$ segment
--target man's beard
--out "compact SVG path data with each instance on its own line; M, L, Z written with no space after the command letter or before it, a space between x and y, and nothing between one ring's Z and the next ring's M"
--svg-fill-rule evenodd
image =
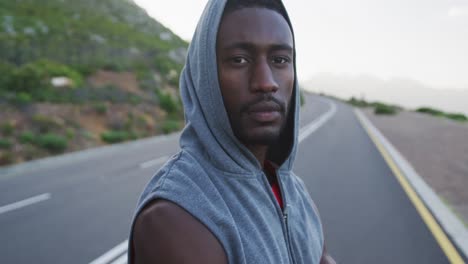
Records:
M241 120L236 120L239 121L232 125L234 132L236 136L243 144L250 145L269 145L278 144L282 133L285 127L288 114L286 104L275 98L270 94L266 94L259 97L241 106L239 116L248 115L251 107L259 103L266 102L272 102L278 105L279 111L281 115L281 123L278 129L274 130L267 130L262 133L258 134L252 134L246 126Z
M278 144L280 139L281 133L284 127L284 125L282 125L281 129L276 132L266 133L256 136L257 135L252 136L248 135L239 135L242 142L247 145L261 145L268 146L276 144Z

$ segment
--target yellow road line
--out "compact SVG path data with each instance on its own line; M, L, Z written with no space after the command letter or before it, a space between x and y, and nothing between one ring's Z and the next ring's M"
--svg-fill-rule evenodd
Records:
M411 185L396 164L382 144L365 124L359 115L356 115L361 124L385 160L407 195L426 224L447 257L452 264L461 264L465 263L463 259L443 230L435 219L431 212L427 208Z

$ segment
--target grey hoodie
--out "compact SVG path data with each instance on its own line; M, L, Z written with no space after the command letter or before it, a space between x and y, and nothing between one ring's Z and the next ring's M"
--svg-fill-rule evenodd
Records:
M319 264L323 249L323 235L321 223L312 201L302 181L291 171L298 146L299 110L299 92L296 80L285 133L281 136L281 144L276 152L281 154L277 175L283 200L284 210L279 207L263 169L255 157L233 134L223 102L218 80L216 56L216 37L226 0L210 0L207 5L200 20L190 46L186 64L180 77L180 90L185 112L186 125L180 139L181 150L158 171L145 188L138 203L135 216L150 202L156 199L165 199L179 205L206 226L221 243L230 264L245 263L253 264L290 263ZM129 259L133 259L132 238L130 234L129 245Z

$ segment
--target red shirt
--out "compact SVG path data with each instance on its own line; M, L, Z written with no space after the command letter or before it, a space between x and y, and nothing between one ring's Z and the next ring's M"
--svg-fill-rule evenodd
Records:
M273 192L276 199L281 208L282 210L283 208L283 203L278 181L276 173L276 166L271 162L267 160L265 160L264 165L264 169Z

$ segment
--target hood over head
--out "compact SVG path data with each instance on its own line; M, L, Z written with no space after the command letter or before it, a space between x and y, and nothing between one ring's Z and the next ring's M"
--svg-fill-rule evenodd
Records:
M254 173L259 171L263 167L252 153L237 139L232 130L224 104L218 78L216 51L216 45L217 35L227 0L209 0L199 21L188 51L187 60L180 77L180 90L184 109L186 124L180 139L180 147L196 155L202 155L211 161L215 167L227 172L237 174ZM267 157L279 165L281 170L291 170L297 149L299 124L299 89L297 83L295 60L296 54L294 46L294 73L295 77L289 112L283 132L280 137L280 144L271 148ZM294 33L289 19L286 14L285 18L288 23L294 38Z

